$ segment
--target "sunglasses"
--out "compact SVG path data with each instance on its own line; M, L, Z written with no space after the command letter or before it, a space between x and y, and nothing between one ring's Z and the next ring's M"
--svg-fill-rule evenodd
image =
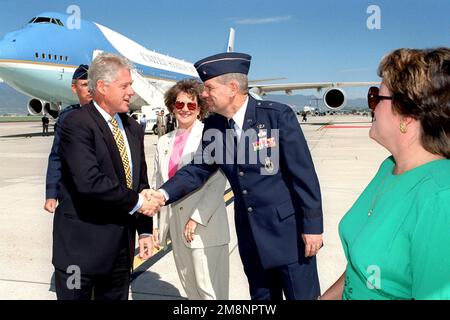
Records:
M394 98L392 97L379 95L379 88L377 87L370 87L368 91L368 95L367 97L368 101L368 105L371 110L374 111L376 107L381 100L391 100Z
M184 108L185 104L189 110L192 111L196 110L197 106L197 104L193 102L188 102L188 103L177 101L175 103L175 108L179 110L182 110Z

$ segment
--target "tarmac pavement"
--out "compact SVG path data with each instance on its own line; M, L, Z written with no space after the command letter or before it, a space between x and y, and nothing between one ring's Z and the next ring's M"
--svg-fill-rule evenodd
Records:
M13 300L29 299L36 300L56 299L53 284L53 267L51 263L52 223L52 215L43 210L45 194L45 178L48 156L53 139L52 135L42 137L40 123L25 122L21 123L0 123L0 299ZM324 213L324 246L318 254L319 275L322 291L328 288L344 271L346 263L337 231L339 221L374 175L382 161L388 156L388 152L369 138L370 117L341 115L319 117L309 117L308 122L300 124L308 142L321 185ZM168 249L160 252L149 261L138 266L138 275L132 282L129 298L139 300L186 299L186 295L181 286L173 260L172 251ZM239 256L234 225L232 202L227 208L231 228L230 257L230 300L249 300L249 295L247 282ZM147 134L145 140L146 157L150 175L153 169L153 159L158 136Z

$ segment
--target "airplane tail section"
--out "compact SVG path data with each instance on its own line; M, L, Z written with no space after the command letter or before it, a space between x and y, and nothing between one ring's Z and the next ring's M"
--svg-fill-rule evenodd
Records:
M234 52L235 33L235 32L234 28L230 28L229 36L228 41L226 52Z

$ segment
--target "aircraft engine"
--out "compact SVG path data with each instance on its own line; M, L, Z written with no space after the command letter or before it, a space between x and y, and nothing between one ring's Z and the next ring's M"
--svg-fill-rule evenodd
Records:
M52 118L57 118L61 109L61 105L54 103L50 103L43 100L37 99L34 98L29 101L27 107L28 112L33 115L49 114Z
M44 106L44 110L46 114L48 114L55 119L57 118L61 110L61 105L56 103L45 103Z
M347 101L345 91L339 88L330 88L324 93L323 98L324 103L326 107L334 111L342 109L346 105Z
M46 102L42 100L36 99L32 99L28 102L27 106L28 112L33 115L41 115L44 109L44 105Z
M262 96L266 95L258 89L260 88L254 87L249 90L249 94L254 98L258 100L263 100Z

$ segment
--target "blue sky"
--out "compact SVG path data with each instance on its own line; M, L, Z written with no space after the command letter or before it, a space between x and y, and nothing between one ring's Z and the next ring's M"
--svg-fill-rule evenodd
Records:
M250 79L286 77L282 82L361 81L379 81L376 72L381 56L398 47L421 47L450 46L450 0L371 0L344 0L340 1L324 0L311 1L275 0L219 0L155 0L149 1L85 0L0 0L0 37L10 31L21 28L33 16L44 11L65 12L70 5L80 6L82 19L95 21L117 31L150 49L192 62L224 50L230 26L236 29L236 51L248 53L253 56ZM380 29L369 29L366 24L374 12L366 13L371 4L380 8ZM364 97L366 88L348 89L350 98ZM312 91L298 92L306 95Z

